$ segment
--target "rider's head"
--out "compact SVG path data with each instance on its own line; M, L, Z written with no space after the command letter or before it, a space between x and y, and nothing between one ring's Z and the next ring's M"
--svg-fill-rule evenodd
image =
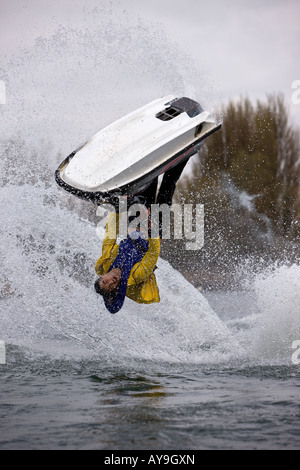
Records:
M121 277L121 273L119 269L112 269L111 271L101 276L96 280L95 285L95 289L97 293L101 295L108 294L112 293L117 287L120 281Z
M116 313L122 308L125 298L126 294L127 280L122 278L120 269L113 269L108 273L104 274L97 279L94 285L96 293L103 297L106 308L112 313Z

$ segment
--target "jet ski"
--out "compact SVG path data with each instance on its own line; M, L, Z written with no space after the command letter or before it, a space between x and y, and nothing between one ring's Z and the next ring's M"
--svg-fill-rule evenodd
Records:
M133 197L142 192L157 177L176 165L183 160L187 159L197 152L205 139L221 127L209 113L203 109L199 103L187 97L175 97L171 95L153 101L131 113L115 121L95 134L83 145L68 156L59 166L55 173L56 182L65 190L82 199L90 201L98 205L105 203L115 203L120 196Z

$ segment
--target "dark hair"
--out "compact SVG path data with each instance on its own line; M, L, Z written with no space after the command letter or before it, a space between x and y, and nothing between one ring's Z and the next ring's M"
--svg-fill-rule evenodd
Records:
M102 296L107 295L107 293L99 284L99 280L98 278L95 282L94 286L96 293Z
M119 285L112 291L108 293L99 285L99 277L95 282L94 286L96 293L102 296L107 309L111 312L109 313L115 313L120 310L123 304L125 296L125 293L121 303L119 299L116 303L115 300L119 292Z

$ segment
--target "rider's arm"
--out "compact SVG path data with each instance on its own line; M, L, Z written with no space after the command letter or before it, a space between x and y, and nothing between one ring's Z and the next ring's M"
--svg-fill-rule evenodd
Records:
M135 264L132 270L128 281L128 285L139 284L146 280L153 272L158 260L160 252L160 238L149 238L149 246L148 250L140 262Z
M103 274L102 266L104 261L109 259L111 255L113 249L116 244L117 237L119 228L119 214L114 212L109 214L107 223L106 228L105 234L102 246L102 254L96 263L95 268L97 274L99 275Z
M102 254L108 250L106 249L111 249L111 247L115 245L117 239L119 228L119 213L113 212L112 211L109 215L106 227L106 230L104 239L102 247Z

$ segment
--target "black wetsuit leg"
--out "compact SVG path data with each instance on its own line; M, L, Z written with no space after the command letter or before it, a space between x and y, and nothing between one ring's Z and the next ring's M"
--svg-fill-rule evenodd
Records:
M158 178L155 178L147 188L141 193L137 197L135 201L145 205L147 209L151 210L151 205L156 203L160 205L165 204L172 207L172 201L176 186L177 183L188 161L188 159L181 162L177 165L166 172L165 173L162 180L157 197L156 196L158 184ZM162 231L162 215L163 214L159 213L159 233L161 237ZM150 212L149 217L149 235L150 237L151 218ZM139 213L134 216L130 217L130 222L139 215Z
M188 159L181 162L177 165L169 170L165 172L159 190L156 201L156 203L160 205L167 204L171 209L173 197L176 187L176 185L188 161ZM162 237L162 226L163 220L162 213L160 210L159 215L159 233L161 239Z
M181 162L177 165L166 172L165 173L162 181L160 187L159 192L157 198L157 204L166 204L170 206L172 205L172 201L176 186L177 183L188 161L188 159Z
M128 203L128 209L133 204L140 204L146 207L151 212L151 204L155 204L158 182L158 178L155 178L145 190L140 193L136 196L130 199ZM130 223L134 220L139 216L141 216L139 210L136 214L128 217L128 222ZM151 225L150 221L149 219L149 227ZM150 213L149 211L149 217L150 220ZM140 228L139 225L138 228Z
M151 209L151 205L156 203L156 197L158 182L158 178L155 178L151 183L141 194L145 201L144 204L148 209Z

